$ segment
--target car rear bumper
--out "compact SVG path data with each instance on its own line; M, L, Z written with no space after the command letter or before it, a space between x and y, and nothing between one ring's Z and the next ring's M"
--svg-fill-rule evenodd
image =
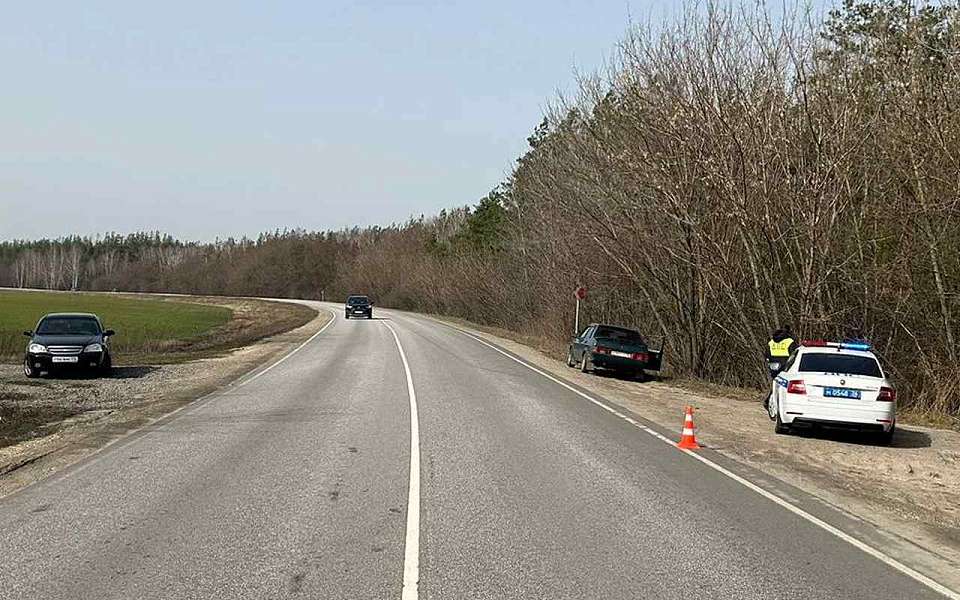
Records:
M867 431L889 431L896 421L894 403L874 402L866 402L862 405L849 404L825 405L820 402L813 402L793 399L788 396L781 411L781 417L784 423L789 424L814 426L815 425Z
M807 428L822 427L834 429L841 429L853 431L871 432L875 433L888 432L894 423L887 424L877 423L864 423L797 417L789 424L793 427L798 428Z
M596 353L591 353L591 362L594 367L611 370L622 371L636 371L644 369L647 363L624 357L619 357L606 354Z

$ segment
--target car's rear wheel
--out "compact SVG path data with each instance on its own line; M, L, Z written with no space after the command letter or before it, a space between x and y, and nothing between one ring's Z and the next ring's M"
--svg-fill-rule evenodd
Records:
M41 373L40 370L35 368L30 362L29 357L24 359L23 367L24 375L28 378L35 378L39 377Z
M775 417L775 430L774 428L776 434L789 434L791 431L791 426L784 423L781 419L780 415L778 411Z
M350 319L350 315L349 314L345 314L345 319Z
M579 367L581 372L586 373L590 373L593 369L588 357L589 353L588 352L584 352L581 359Z
M791 432L791 427L783 422L780 415L780 411L779 402L775 395L771 395L768 402L768 413L771 419L775 421L775 426L774 430L776 434L787 434Z

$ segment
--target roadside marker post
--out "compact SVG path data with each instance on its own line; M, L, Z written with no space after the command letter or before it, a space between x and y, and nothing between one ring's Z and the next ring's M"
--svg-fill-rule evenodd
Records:
M579 335L580 331L579 323L580 311L580 302L585 299L587 294L587 288L583 286L578 286L575 291L576 304L575 313L575 325L574 336Z

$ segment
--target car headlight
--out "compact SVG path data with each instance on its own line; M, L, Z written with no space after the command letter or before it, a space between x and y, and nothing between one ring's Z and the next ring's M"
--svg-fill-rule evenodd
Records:
M103 348L100 343L94 343L85 347L83 351L90 353L102 352Z
M30 343L28 347L28 352L34 354L43 353L47 353L47 348L40 344L34 343Z

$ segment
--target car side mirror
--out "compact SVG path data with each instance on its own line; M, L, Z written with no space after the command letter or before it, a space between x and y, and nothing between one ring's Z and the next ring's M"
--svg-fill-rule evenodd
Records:
M103 332L104 337L110 337L116 335L115 331L111 329L108 329Z
M32 337L33 336L33 332L31 331L23 331L23 335L28 337Z

